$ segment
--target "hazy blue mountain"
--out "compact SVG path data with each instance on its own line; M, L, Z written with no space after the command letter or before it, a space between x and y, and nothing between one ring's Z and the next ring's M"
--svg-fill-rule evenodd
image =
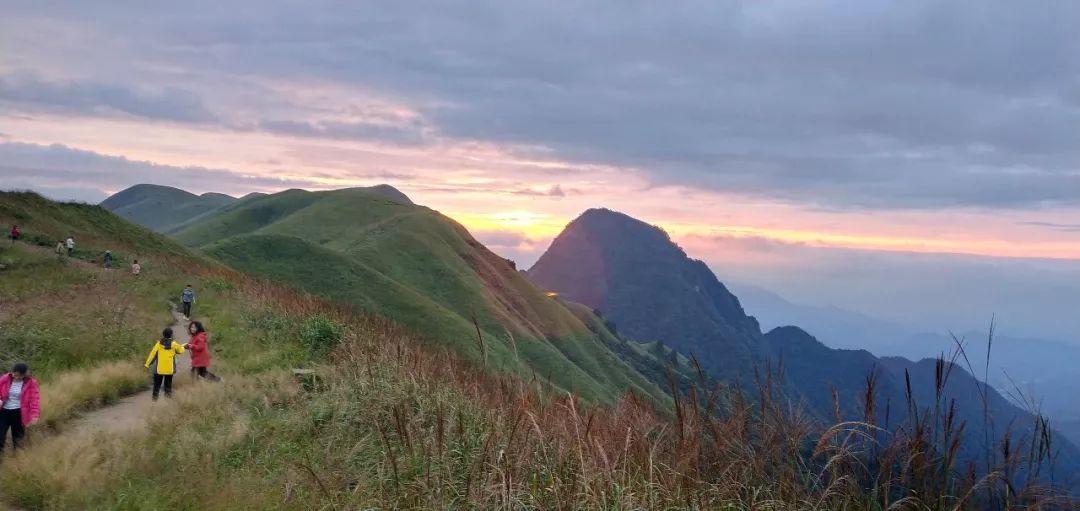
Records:
M772 292L749 284L733 284L748 313L757 317L765 329L796 323L832 348L867 349L878 356L895 356L916 360L957 352L958 340L962 341L969 361L979 377L986 380L1001 392L1035 404L1058 425L1058 429L1075 442L1080 442L1080 403L1074 397L1080 390L1080 372L1076 368L1075 360L1080 360L1080 346L1071 343L1041 339L1021 338L996 334L991 345L987 332L971 331L957 334L956 341L947 333L919 333L903 325L845 309L795 304ZM990 352L989 371L985 370L988 347Z
M879 355L896 355L900 353L883 353L878 349L904 342L915 332L899 324L857 312L829 306L812 306L793 303L776 293L750 284L733 282L728 284L738 296L745 309L756 318L765 330L786 325L798 325L818 338L830 347L852 349L865 349ZM937 353L933 351L910 356L915 359L932 356Z

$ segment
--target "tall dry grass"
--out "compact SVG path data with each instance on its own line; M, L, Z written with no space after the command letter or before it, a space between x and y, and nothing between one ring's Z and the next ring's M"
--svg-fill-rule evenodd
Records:
M53 429L82 411L107 405L124 396L132 394L146 388L147 382L146 372L137 361L114 361L98 365L63 373L42 383L41 388L41 411L40 424Z
M32 448L4 461L4 470L0 472L0 487L8 500L27 509L155 509L192 508L191 502L203 502L199 509L257 509L271 507L277 499L264 494L266 487L252 488L249 481L222 479L218 470L232 450L249 438L252 414L263 413L295 392L283 372L253 377L236 377L221 385L189 385L173 399L156 402L145 422L117 430L91 428L36 439ZM271 499L266 505L259 505L263 496Z
M677 393L671 413L659 413L646 401L630 393L615 407L588 406L573 396L553 394L544 382L493 373L441 350L427 348L393 325L272 286L253 286L250 290L252 301L277 304L287 316L328 315L347 327L348 337L335 354L315 398L321 411L309 419L322 421L315 444L328 446L309 455L319 467L304 465L310 476L296 481L332 505L372 505L407 508L447 507L572 509L755 508L784 509L1022 509L1072 507L1075 503L1060 491L1044 485L1040 471L1053 464L1052 434L1045 420L1036 414L1031 425L1016 424L1012 431L995 432L985 400L987 443L981 468L959 454L969 426L957 418L956 403L947 401L945 389L960 354L937 360L933 403L917 403L908 380L907 417L893 424L878 424L883 410L895 404L876 402L876 376L867 376L863 419L822 424L794 406L780 393L777 375L765 371L754 390L743 392L726 387L707 388L705 377L684 396ZM358 453L377 453L378 459L358 459Z

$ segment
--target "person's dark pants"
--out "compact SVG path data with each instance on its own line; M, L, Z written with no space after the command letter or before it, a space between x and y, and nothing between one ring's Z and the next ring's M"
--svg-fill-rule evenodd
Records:
M190 317L192 302L183 302L182 305L183 315L186 317Z
M13 443L13 449L18 449L25 434L25 429L22 423L21 414L21 410L18 409L14 410L0 409L0 454L3 450L5 445L8 430L10 429Z
M69 248L67 250L67 254L69 257L73 255L73 250L75 249Z
M153 387L152 396L153 400L157 400L159 397L159 393L163 386L164 388L164 393L167 398L172 396L172 389L173 375L167 375L155 374L153 378Z
M191 370L193 377L198 376L210 381L215 382L221 381L219 377L210 372L207 367L192 367Z

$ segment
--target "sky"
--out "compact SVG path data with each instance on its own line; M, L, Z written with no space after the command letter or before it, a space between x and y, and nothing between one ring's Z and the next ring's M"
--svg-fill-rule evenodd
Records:
M707 261L722 278L759 284L805 304L841 306L928 329L975 328L997 313L1026 333L1067 338L1080 331L1080 320L1066 319L1080 303L1080 41L1080 2L1050 0L1033 4L995 0L887 1L469 2L60 2L15 0L0 4L0 189L34 189L52 197L95 202L130 185L145 182L233 194L388 184L460 221L493 249L528 267L566 223L589 206L613 208L662 226L693 256Z

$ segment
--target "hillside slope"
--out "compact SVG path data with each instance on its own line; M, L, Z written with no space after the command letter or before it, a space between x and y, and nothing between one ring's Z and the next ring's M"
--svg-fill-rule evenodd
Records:
M416 330L421 336L499 369L549 380L560 388L610 404L626 391L636 391L662 403L665 393L617 355L611 346L626 343L605 329L593 329L558 301L546 296L528 281L506 260L487 250L460 225L430 209L414 205L390 187L313 192L293 190L247 200L224 209L175 233L177 239L237 269L282 282L389 317ZM483 341L477 338L478 327Z
M587 211L568 225L529 271L528 277L545 288L600 310L625 336L642 341L661 341L687 355L693 354L707 370L719 378L744 385L759 384L766 371L779 375L785 394L808 407L819 420L829 420L839 410L848 419L863 419L870 408L872 419L880 423L913 420L937 402L955 402L958 416L965 421L970 432L966 446L973 452L984 431L999 442L1011 425L1029 439L1038 418L1003 399L994 389L989 389L989 421L984 420L980 400L971 400L971 393L982 386L962 369L951 365L954 380L937 391L934 377L926 378L925 362L916 363L893 360L886 364L865 350L833 350L797 327L780 327L763 335L755 319L745 314L739 302L702 262L690 259L661 229L619 213L600 209ZM1069 475L1075 474L1080 455L1068 441L1059 440ZM874 388L869 400L877 407L867 407L867 377L874 374ZM920 375L908 384L905 371ZM909 403L906 388L910 385L915 403Z

